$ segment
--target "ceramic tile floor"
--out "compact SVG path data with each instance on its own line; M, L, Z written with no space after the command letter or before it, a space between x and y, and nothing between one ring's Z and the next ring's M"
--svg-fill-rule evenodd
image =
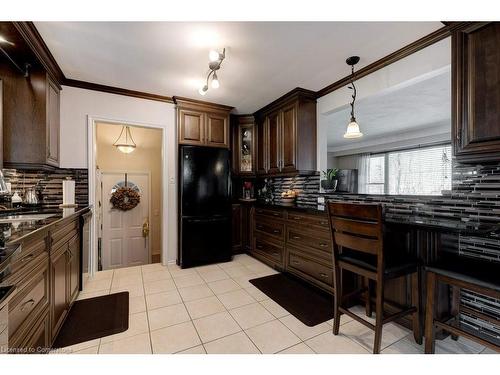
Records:
M373 332L364 326L343 315L339 336L332 335L332 320L313 327L307 327L248 282L247 280L276 273L277 272L248 255L237 255L232 262L183 270L175 265L165 266L157 264L99 272L92 278L86 277L80 299L88 298L120 291L130 291L130 312L129 329L122 333L86 342L56 351L56 353L100 354L184 353L196 354L215 353L287 353L291 354L328 353L367 354L372 352ZM423 347L416 344L410 331L394 324L389 324L384 327L382 343L382 353L423 353ZM461 337L456 343L449 338L436 343L436 353L490 353L485 348ZM354 310L361 315L365 312L361 306Z

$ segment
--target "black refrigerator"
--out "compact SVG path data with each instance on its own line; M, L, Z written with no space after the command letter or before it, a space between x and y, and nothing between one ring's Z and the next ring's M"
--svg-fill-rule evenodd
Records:
M232 260L231 241L231 188L229 150L225 149L195 146L180 146L179 159L179 237L178 264L184 268L219 262L223 262Z

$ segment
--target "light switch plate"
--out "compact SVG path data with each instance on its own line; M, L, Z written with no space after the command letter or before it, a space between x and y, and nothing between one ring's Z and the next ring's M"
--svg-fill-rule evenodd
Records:
M324 204L325 202L325 198L321 196L317 198L318 204Z

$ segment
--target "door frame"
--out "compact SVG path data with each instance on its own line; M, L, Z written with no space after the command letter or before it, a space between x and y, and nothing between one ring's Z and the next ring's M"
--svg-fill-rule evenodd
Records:
M173 243L169 246L176 249L176 244L177 238L170 238L171 234L169 228L173 226L176 231L177 222L173 222L168 216L169 208L175 211L177 210L177 202L175 199L169 204L169 197L172 189L176 190L175 180L170 184L168 183L169 175L168 167L170 150L172 146L168 143L168 138L167 134L169 129L164 125L138 122L127 120L113 119L104 117L87 115L87 139L88 185L88 190L89 204L92 208L93 214L90 223L90 242L91 246L89 254L89 275L92 276L98 271L97 257L98 241L97 235L98 231L96 216L96 190L95 186L96 180L95 175L97 160L97 138L96 129L97 123L106 123L118 125L127 125L147 128L162 129L162 137L161 168L162 172L161 185L161 192L162 238L161 261L163 265L168 265L169 242ZM176 146L173 155L176 164Z
M133 174L146 175L148 180L148 222L151 228L151 171L147 170L131 170L109 169L105 170L101 169L100 172L102 176L107 175L105 174L112 175L122 175L126 173ZM148 264L152 263L152 256L150 236L149 235L147 240L148 260ZM102 222L104 216L103 205L100 209L101 210L101 214ZM103 191L101 188L101 203L103 200Z

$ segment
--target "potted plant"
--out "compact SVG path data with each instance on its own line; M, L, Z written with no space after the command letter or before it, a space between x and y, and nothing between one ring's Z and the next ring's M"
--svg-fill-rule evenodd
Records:
M332 169L327 169L327 171L322 171L322 174L323 178L321 181L321 186L324 190L326 192L335 192L337 186L338 180L337 175L338 177L338 170L339 169L336 168Z

